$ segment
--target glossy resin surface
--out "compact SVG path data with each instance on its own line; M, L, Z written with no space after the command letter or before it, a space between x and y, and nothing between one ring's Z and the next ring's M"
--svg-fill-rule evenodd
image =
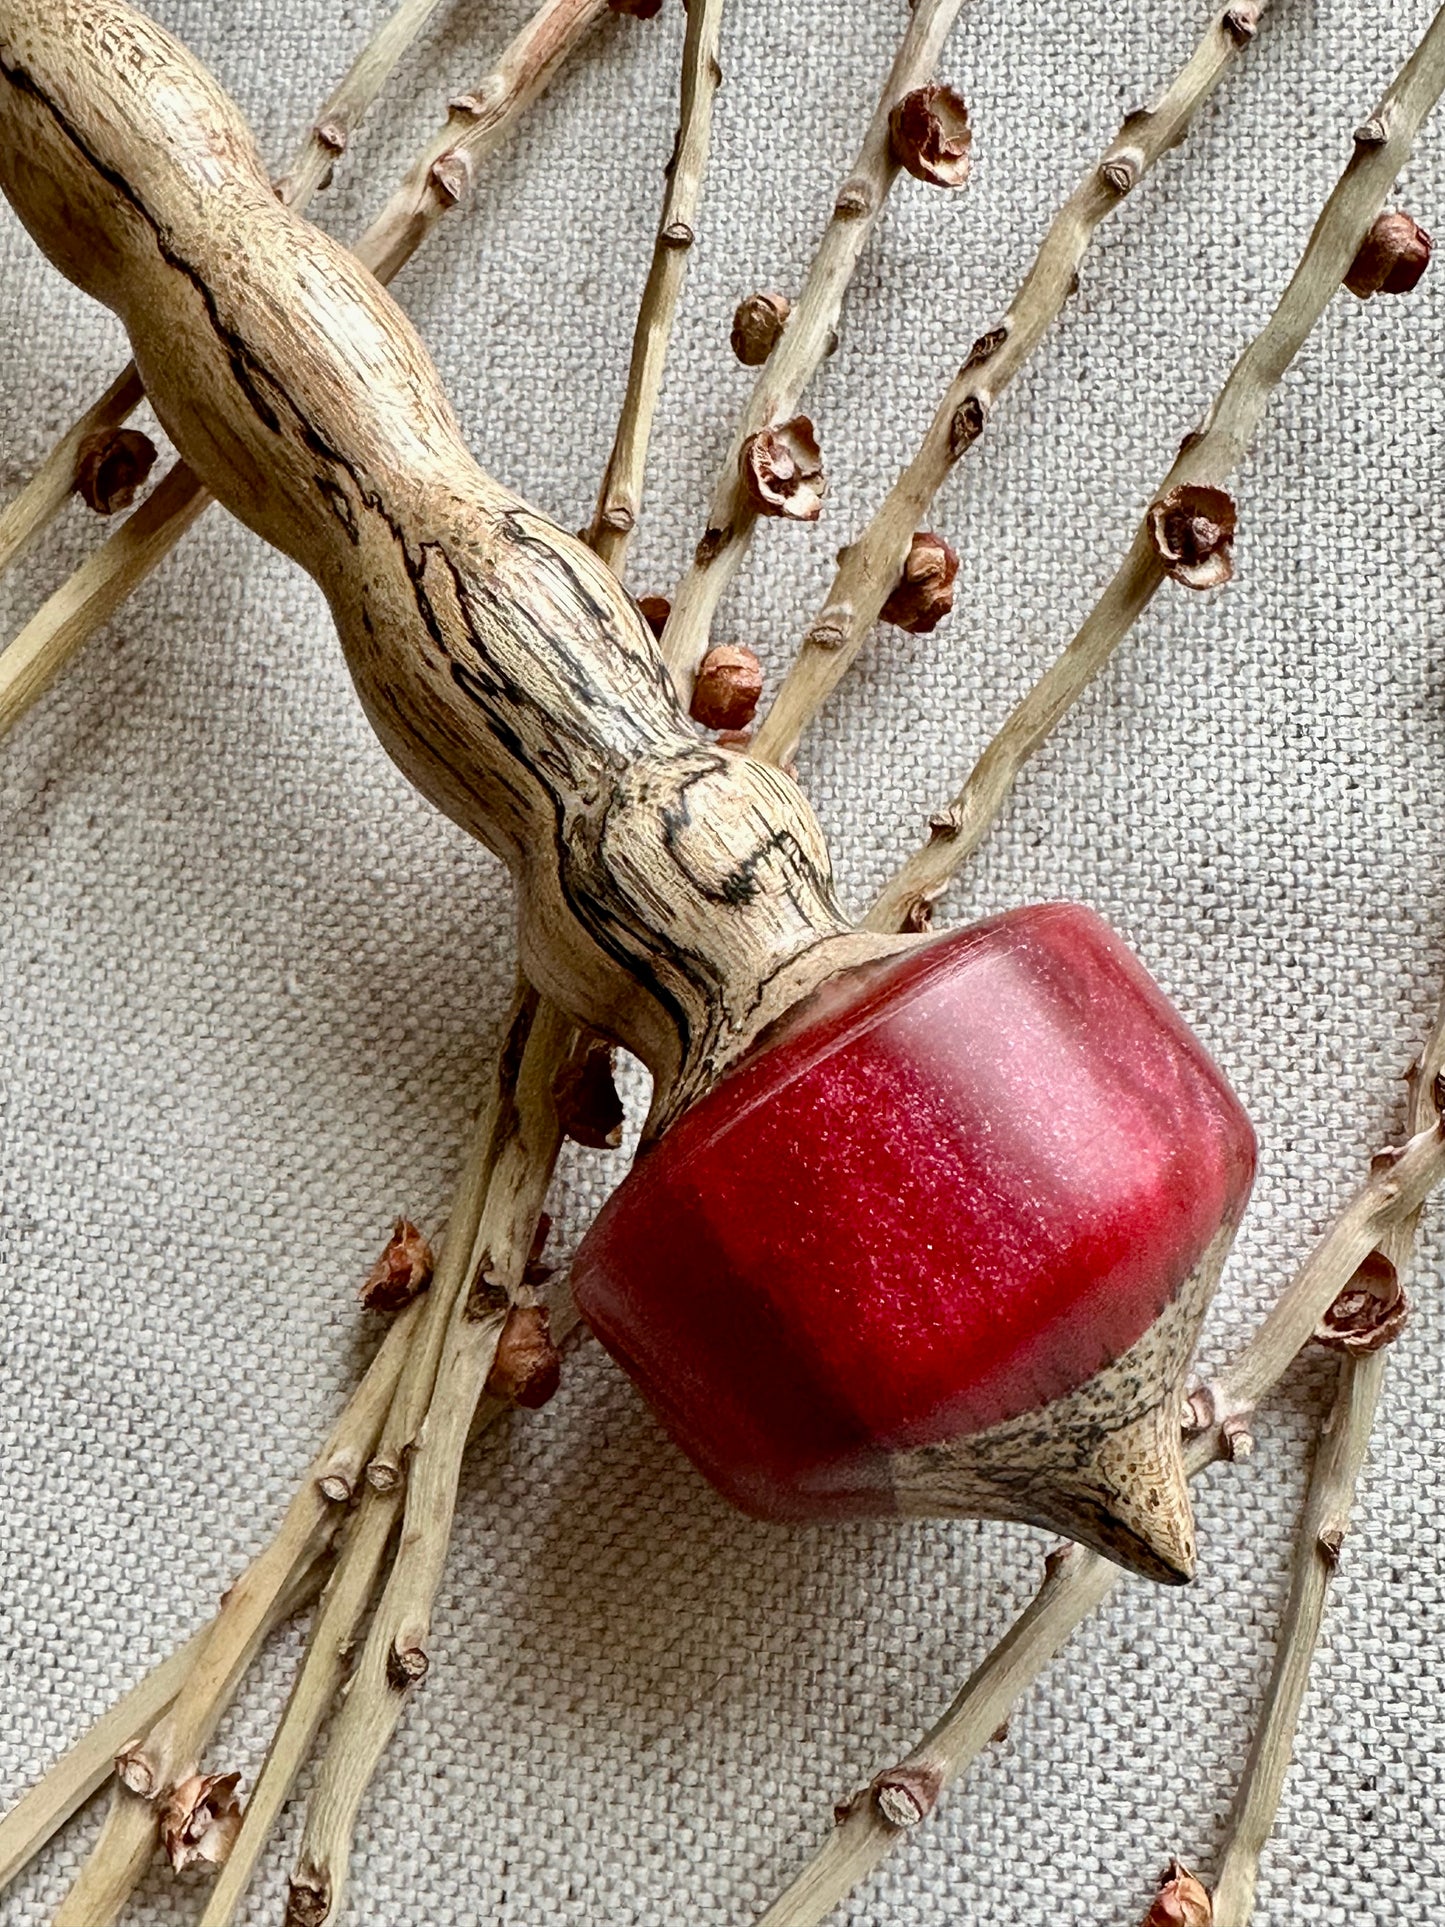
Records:
M898 962L834 980L768 1049L743 1062L645 1154L584 1239L573 1275L580 1308L700 1469L739 1505L767 1517L844 1516L892 1509L889 1454L978 1433L1074 1390L1128 1350L1152 1324L1222 1228L1238 1220L1254 1173L1254 1133L1222 1075L1127 947L1088 909L1055 903L1017 911L945 937Z

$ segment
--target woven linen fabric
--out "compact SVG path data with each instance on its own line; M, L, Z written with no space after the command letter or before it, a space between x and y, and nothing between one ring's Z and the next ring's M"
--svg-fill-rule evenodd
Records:
M8 1805L106 1705L196 1626L271 1531L378 1334L354 1292L398 1212L439 1228L512 984L512 908L502 867L414 796L368 732L314 585L213 509L0 749L0 1270L3 1274L0 1796ZM1027 773L941 922L1057 895L1091 902L1132 942L1233 1079L1261 1135L1261 1177L1203 1341L1206 1369L1238 1345L1402 1119L1403 1083L1445 973L1444 278L1402 300L1337 298L1282 385L1240 475L1237 580L1207 597L1170 586ZM745 1521L701 1484L594 1343L571 1355L554 1405L488 1434L471 1449L424 1689L412 1696L363 1815L344 1918L358 1927L746 1926L829 1830L832 1806L910 1746L1033 1592L1047 1541L1022 1527L902 1522L786 1530ZM1106 225L1067 310L930 517L961 553L957 610L931 637L881 630L801 751L801 777L831 837L844 900L860 910L1108 579L1175 447L1276 300L1361 121L1429 18L1425 0L1280 0L1187 138ZM862 1927L1130 1925L1171 1853L1210 1869L1269 1660L1308 1442L1327 1375L1316 1358L1260 1416L1255 1456L1197 1488L1203 1567L1191 1589L1120 1585L930 1822L837 1915ZM851 290L838 349L808 391L832 483L816 529L764 525L716 636L757 646L774 682L826 585L833 556L905 461L967 344L1003 311L1056 208L1120 122L1178 69L1207 19L1201 1L970 0L941 62L974 111L975 178L958 196L899 181ZM395 286L436 358L478 460L570 528L586 518L610 441L675 118L681 7L648 21L609 16ZM1445 1596L1440 1213L1428 1226L1307 1702L1258 1904L1263 1926L1415 1923L1445 1908ZM629 578L638 593L670 590L702 529L711 478L751 379L727 351L732 306L751 287L797 288L907 19L905 0L730 0L712 161ZM387 0L155 0L153 9L235 92L277 173ZM0 210L0 500L125 359L117 324L62 281ZM441 115L527 15L527 0L454 0L403 64L316 209L335 234L356 236ZM209 1755L253 1778L302 1642L292 1627L266 1650ZM9 635L103 532L77 504L0 587ZM0 1900L5 1927L46 1922L99 1825L95 1800ZM566 1251L623 1168L624 1154L574 1153L558 1183L556 1249ZM1428 124L1399 195L1428 227L1445 223L1445 112ZM239 1918L275 1924L301 1823L303 1781ZM197 1888L153 1869L129 1917L155 1927L196 1917Z

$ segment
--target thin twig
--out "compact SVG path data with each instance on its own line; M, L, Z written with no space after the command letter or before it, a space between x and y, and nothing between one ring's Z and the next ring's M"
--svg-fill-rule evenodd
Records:
M400 60L425 29L441 0L404 0L366 45L321 110L301 144L288 172L277 184L277 194L291 206L303 211L316 192L330 186L336 160L343 154L372 104L386 85Z
M1271 1833L1291 1755L1297 1722L1322 1624L1326 1597L1368 1445L1385 1366L1384 1352L1369 1357L1341 1359L1334 1395L1322 1426L1295 1543L1288 1597L1280 1619L1274 1662L1259 1719L1230 1814L1218 1885L1213 1896L1213 1927L1246 1927L1252 1915L1261 1852Z
M356 256L386 284L412 256L445 214L468 197L478 166L499 149L517 122L549 84L563 62L607 9L607 0L546 0L504 50L492 71L474 89L452 100L444 127L420 155L355 248Z
M0 1892L47 1842L113 1774L115 1755L155 1722L172 1703L209 1633L204 1626L101 1716L27 1794L0 1821Z
M795 1880L759 1920L756 1927L814 1927L887 1856L913 1823L925 1817L942 1791L979 1756L1009 1711L1043 1672L1084 1618L1111 1592L1124 1573L1098 1555L1072 1545L1052 1556L1039 1594L1003 1640L985 1657L938 1724L903 1762L879 1775ZM1373 1171L1287 1286L1274 1311L1247 1343L1220 1381L1224 1401L1232 1411L1253 1404L1280 1381L1335 1298L1379 1240L1418 1211L1425 1197L1445 1180L1445 1133L1433 1125L1411 1138L1390 1168ZM1216 1425L1187 1444L1184 1462L1191 1478L1231 1451L1226 1432ZM885 1795L897 1783L918 1808L917 1816Z
M465 1288L453 1310L435 1389L410 1468L401 1545L368 1634L361 1659L319 1767L291 1886L288 1920L314 1927L331 1917L340 1904L359 1807L398 1720L407 1691L427 1673L431 1612L447 1554L465 1445L492 1365L507 1306L520 1288L559 1143L553 1088L556 1068L574 1026L554 1006L534 1000L511 1101L504 1096L492 1169Z
M1417 131L1445 85L1445 23L1437 16L1377 109L1358 131L1350 161L1321 213L1294 274L1268 322L1240 356L1197 434L1187 436L1157 495L1183 484L1219 485L1228 477L1249 445L1275 387L1336 292L1379 208L1410 153ZM986 835L1021 769L1104 667L1167 577L1146 524L1142 522L1127 556L1073 640L1012 712L950 805L931 819L932 834L892 878L865 921L873 929L922 928L934 904Z
M742 445L754 433L793 414L801 394L832 346L844 296L899 169L890 146L889 115L896 102L929 79L963 0L918 0L854 164L836 196L832 214L784 333L759 375L716 479L706 529L693 562L675 594L663 638L663 654L685 695L707 648L715 609L746 555L757 517L738 473Z
M111 1809L91 1854L55 1916L54 1927L110 1927L148 1864L157 1841L154 1800L192 1772L254 1655L276 1621L279 1604L325 1558L344 1517L344 1508L326 1495L328 1485L358 1448L367 1453L376 1440L401 1375L408 1337L419 1308L411 1307L396 1320L291 1503L275 1539L229 1590L173 1703L122 1757Z
M1118 133L1061 208L1001 322L979 338L943 398L915 455L860 535L844 549L828 593L750 746L750 755L784 765L794 756L798 741L851 666L900 575L914 533L922 526L935 495L966 451L977 445L997 399L1035 352L1071 298L1084 257L1104 222L1162 157L1182 142L1196 115L1254 32L1260 5L1228 4L1214 15L1190 58L1158 99L1126 116Z
M431 1399L444 1340L455 1306L469 1279L469 1263L494 1160L499 1099L495 1090L477 1125L450 1212L444 1242L429 1293L408 1342L401 1376L368 1468L367 1481L309 1635L307 1649L262 1768L246 1804L241 1829L208 1900L200 1927L223 1927L232 1920L277 1818L341 1684L360 1622L369 1606L404 1499L400 1470L412 1448ZM372 1477L383 1452L384 1479Z
M460 194L450 197L439 183L452 178L469 182L480 160L496 151L606 5L606 0L544 0L544 4L504 51L495 68L468 99L479 102L477 113L454 107L441 137L429 146L354 251L385 283L405 263ZM69 660L171 550L212 499L187 467L177 462L141 506L35 614L0 655L0 738L51 684Z
M1248 1927L1253 1911L1261 1855L1271 1833L1290 1760L1298 1718L1322 1624L1326 1595L1348 1527L1355 1489L1365 1459L1389 1354L1385 1348L1362 1356L1344 1355L1335 1392L1325 1419L1294 1548L1290 1585L1280 1622L1271 1674L1228 1821L1213 1900L1213 1927ZM1432 1034L1411 1073L1407 1128L1413 1134L1439 1125L1438 1080L1445 1063L1445 1004L1443 1000ZM1419 1208L1400 1218L1377 1248L1397 1279L1404 1279L1413 1260L1420 1215Z
M290 170L276 186L279 197L303 212L316 192L328 184L336 160L386 84L400 58L424 29L440 0L405 0L364 48L324 106L296 152ZM4 572L36 535L56 518L74 490L81 448L98 432L119 427L144 400L144 390L133 360L97 401L75 421L52 448L38 471L0 515L0 573ZM5 730L4 707L0 702L0 735Z
M627 549L639 513L648 445L688 257L696 235L697 214L710 146L713 99L722 79L718 56L723 0L694 0L689 9L683 54L679 129L667 176L667 184L651 264L637 316L624 402L586 541L619 577L623 574Z

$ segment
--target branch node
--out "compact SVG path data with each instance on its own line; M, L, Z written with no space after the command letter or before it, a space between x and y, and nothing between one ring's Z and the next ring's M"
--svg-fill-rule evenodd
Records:
M1344 1528L1337 1525L1326 1528L1318 1534L1316 1542L1317 1550L1328 1573L1333 1576L1339 1569L1345 1534Z
M1365 149L1374 149L1385 145L1389 137L1389 107L1368 118L1354 130L1353 139L1356 146Z
M348 1504L353 1497L354 1489L352 1482L341 1473L333 1472L320 1477L317 1482L318 1488L328 1501L335 1504Z
M145 1800L153 1800L161 1790L156 1766L144 1750L143 1741L134 1741L115 1756L114 1767L118 1780L132 1793Z
M939 1767L930 1763L913 1765L905 1764L881 1773L871 1784L870 1792L877 1811L889 1826L899 1830L915 1827L930 1815L936 1804L942 1784L942 1773Z
M345 152L349 143L350 133L348 128L340 119L332 118L316 122L313 129L314 137L321 146L334 155L340 155Z
M970 396L965 398L953 414L950 424L948 442L950 459L956 461L981 436L987 419L987 408L981 396Z
M444 201L451 205L459 204L466 198L472 183L472 163L469 155L462 149L455 148L449 150L434 161L429 171L429 177L436 191Z
M664 245L671 250L686 250L692 246L696 238L694 229L685 221L674 221L661 230L661 238Z
M317 1869L297 1869L289 1883L287 1904L283 1927L322 1927L331 1912L331 1893L329 1879Z
M424 1648L408 1638L394 1644L388 1655L387 1664L387 1682L397 1692L405 1692L421 1683L429 1670L430 1660Z
M806 646L831 652L842 648L849 639L852 615L851 604L841 603L821 613L806 632L803 639Z
M1258 30L1262 9L1257 0L1238 0L1238 3L1227 7L1221 18L1221 27L1237 44L1243 46L1253 39Z
M834 217L840 220L850 221L864 218L872 211L874 203L873 191L869 183L859 177L854 177L844 184L835 202Z

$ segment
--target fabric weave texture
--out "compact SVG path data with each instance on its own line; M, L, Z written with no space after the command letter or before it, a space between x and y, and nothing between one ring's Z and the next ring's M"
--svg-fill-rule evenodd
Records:
M413 796L366 728L313 584L213 510L0 750L0 1336L2 1800L7 1806L115 1695L191 1630L266 1537L377 1336L354 1291L400 1212L437 1229L512 984L511 894L502 868ZM1130 940L1228 1072L1260 1132L1261 1179L1204 1338L1205 1367L1237 1346L1403 1117L1403 1073L1425 1032L1445 967L1445 572L1445 268L1404 300L1338 298L1279 391L1241 475L1236 581L1203 598L1168 585L1110 669L1031 767L941 922L1054 896L1088 901ZM1034 1590L1046 1542L1023 1527L906 1523L781 1530L743 1520L700 1483L594 1344L570 1357L557 1401L473 1447L424 1690L413 1697L364 1814L345 1919L442 1927L746 1927L827 1830L833 1805L909 1747ZM881 629L799 756L850 906L860 910L1108 579L1176 445L1274 304L1360 122L1429 18L1424 0L1280 0L1191 133L1106 226L1062 321L945 490L931 519L962 557L955 614L926 638ZM1315 1359L1261 1418L1255 1457L1198 1488L1202 1573L1184 1592L1121 1586L966 1780L838 1917L863 1927L1135 1922L1171 1853L1209 1869L1267 1666L1308 1439L1326 1377ZM857 278L836 352L808 392L832 484L816 528L765 526L715 637L758 647L774 682L826 586L833 557L905 461L966 346L1001 313L1058 205L1130 108L1166 83L1205 24L1199 0L1099 7L970 0L941 65L974 112L974 181L959 196L900 181ZM395 287L434 353L478 460L570 528L586 519L610 441L675 118L681 7L648 21L610 17ZM1432 1213L1311 1690L1256 1915L1262 1927L1404 1927L1445 1908L1445 1592L1442 1241ZM668 593L701 530L713 472L750 380L726 345L733 304L752 287L796 289L906 21L905 0L730 0L713 157L629 579L637 593ZM0 500L125 359L116 323L61 281L0 209ZM277 172L387 0L151 0L240 100ZM439 116L527 14L527 0L453 0L404 64L315 208L337 235L358 234ZM276 1639L212 1750L216 1768L255 1774L302 1636ZM79 505L0 587L8 635L97 540ZM0 1901L5 1927L41 1927L95 1832L96 1802ZM576 1153L560 1179L554 1249L565 1252L623 1169L623 1154ZM1428 227L1445 227L1445 114L1429 123L1397 197ZM240 1918L274 1923L303 1810L295 1799ZM155 1870L131 1917L149 1927L195 1918L195 1889Z

